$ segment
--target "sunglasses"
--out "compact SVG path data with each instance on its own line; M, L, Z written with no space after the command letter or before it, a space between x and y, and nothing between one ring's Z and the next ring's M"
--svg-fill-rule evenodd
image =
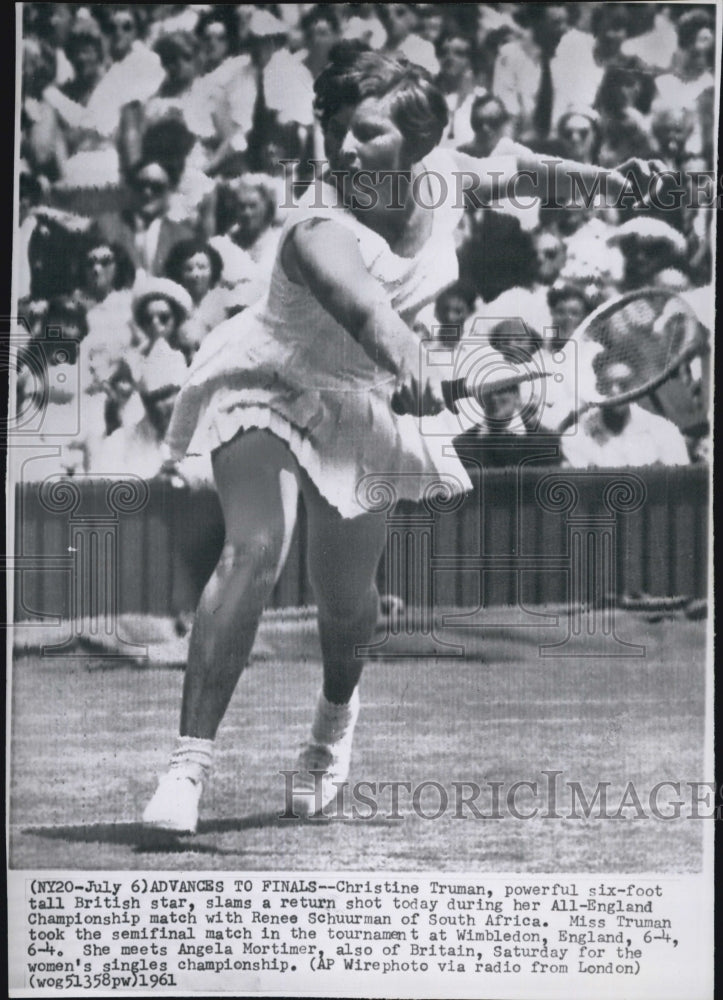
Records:
M109 266L115 263L115 256L111 253L107 253L103 254L91 254L86 258L86 262L88 265L95 264L99 264L105 266Z
M167 323L171 321L173 317L172 311L157 312L147 312L144 318L144 322L149 322L155 319L156 320L162 323Z

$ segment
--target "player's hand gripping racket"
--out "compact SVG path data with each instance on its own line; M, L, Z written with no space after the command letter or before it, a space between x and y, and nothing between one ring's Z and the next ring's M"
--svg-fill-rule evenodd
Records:
M603 304L587 317L574 334L572 340L589 347L591 342L600 348L592 361L600 397L584 401L561 422L558 433L564 432L592 409L620 406L652 394L693 360L708 353L709 334L687 302L678 294L662 288L646 288L627 293Z
M483 406L493 393L516 387L524 383L546 378L551 373L539 370L530 370L517 373L504 374L500 373L495 377L489 377L482 382L477 378L464 377L442 381L442 391L447 409L454 413L458 412L457 403L464 399L474 399ZM403 415L412 412L395 392L391 402L392 410L398 415Z

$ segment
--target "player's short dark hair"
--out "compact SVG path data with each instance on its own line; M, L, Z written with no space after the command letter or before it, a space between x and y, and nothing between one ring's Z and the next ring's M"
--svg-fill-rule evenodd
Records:
M320 115L322 127L326 128L334 115L345 106L356 105L366 98L391 96L391 117L410 147L414 161L418 162L438 145L448 121L448 112L446 100L427 71L420 66L401 58L394 58L372 50L367 46L340 41L331 51L329 62L315 82L316 106Z

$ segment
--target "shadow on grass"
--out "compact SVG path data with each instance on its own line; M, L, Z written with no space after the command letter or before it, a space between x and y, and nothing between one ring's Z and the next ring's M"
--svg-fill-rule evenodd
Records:
M239 850L228 850L209 843L199 842L198 837L203 835L235 833L253 829L303 827L326 827L353 823L376 826L396 826L401 820L381 817L365 819L361 818L320 816L311 818L285 817L276 813L257 813L246 817L200 821L197 834L179 834L147 827L138 822L103 823L69 826L28 827L22 830L23 834L72 843L98 843L128 846L136 853L196 853L226 855L237 855Z

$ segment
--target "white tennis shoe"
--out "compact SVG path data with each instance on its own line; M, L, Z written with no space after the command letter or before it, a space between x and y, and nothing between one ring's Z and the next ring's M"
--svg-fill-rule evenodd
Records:
M318 702L310 740L301 751L297 764L298 772L294 777L294 789L292 799L292 809L295 814L304 818L321 814L324 808L336 799L349 774L354 731L359 711L359 697L356 689L348 706L333 706L321 696Z
M159 779L157 789L144 811L142 819L144 825L159 830L177 833L195 833L198 825L199 803L203 788L203 780L194 778L176 768L172 768Z

